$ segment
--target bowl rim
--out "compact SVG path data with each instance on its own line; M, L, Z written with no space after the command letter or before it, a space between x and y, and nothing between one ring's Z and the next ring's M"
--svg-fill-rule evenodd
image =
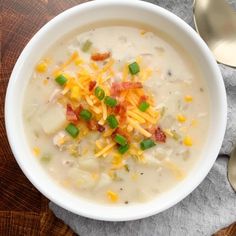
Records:
M141 219L161 212L171 207L182 200L194 190L203 180L209 172L215 161L219 152L223 139L225 131L227 119L227 103L225 87L220 70L213 56L205 43L195 31L190 26L177 16L165 9L151 3L140 1L110 0L101 0L97 1L92 1L80 4L69 9L61 13L44 25L32 38L25 47L19 57L15 65L9 80L5 100L5 123L7 134L11 149L18 164L26 176L35 187L45 196L53 202L62 207L76 214L90 218L99 220L114 221L125 221ZM29 52L30 52L38 38L48 30L49 30L60 20L73 13L98 6L119 5L133 7L139 7L145 10L152 10L159 14L163 15L168 18L179 27L186 31L187 34L191 35L196 44L201 48L207 58L219 80L218 85L220 89L221 100L221 104L220 108L222 111L221 123L218 128L219 129L218 133L219 137L217 141L215 150L213 151L211 155L216 157L210 159L197 180L197 178L193 180L191 186L190 186L181 192L183 193L176 197L170 203L156 209L147 209L143 212L135 212L126 216L118 216L114 214L111 216L95 212L88 212L74 207L62 200L58 200L50 191L43 187L41 183L33 178L33 174L25 167L23 162L18 154L18 151L14 144L18 141L14 137L14 131L10 126L12 113L8 107L12 105L14 82L17 78L18 71L20 71L22 62Z

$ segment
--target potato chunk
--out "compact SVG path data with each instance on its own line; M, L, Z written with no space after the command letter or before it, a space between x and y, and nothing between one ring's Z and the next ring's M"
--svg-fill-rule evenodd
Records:
M97 159L90 157L92 158L84 158L79 160L79 164L81 168L87 170L91 171L95 171L99 169L99 164Z
M64 108L58 104L54 104L50 106L49 106L45 113L43 113L40 117L40 122L43 129L46 134L52 134L56 132L64 126L66 122L66 118Z

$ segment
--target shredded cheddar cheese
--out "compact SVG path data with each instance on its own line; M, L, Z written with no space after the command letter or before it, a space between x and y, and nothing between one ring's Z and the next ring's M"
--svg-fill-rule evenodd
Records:
M147 131L140 126L137 122L137 121L134 120L130 118L128 118L128 121L130 125L146 137L150 137L153 135Z
M112 142L112 143L103 148L103 149L94 155L97 157L99 157L106 153L108 150L114 147L116 143Z

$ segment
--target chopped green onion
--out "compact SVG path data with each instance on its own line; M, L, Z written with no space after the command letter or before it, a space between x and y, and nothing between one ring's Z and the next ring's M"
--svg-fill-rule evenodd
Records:
M82 46L82 51L85 52L89 51L90 47L91 49L92 43L90 40L86 40Z
M123 136L119 134L116 134L115 139L114 137L115 142L121 145L121 146L125 146L127 143L127 139Z
M45 155L41 157L40 161L44 163L46 163L50 162L51 158L51 156L49 155Z
M125 146L121 146L118 148L118 152L121 154L123 154L128 151L129 147L129 146L127 143Z
M177 142L180 138L180 135L174 130L172 131L171 131L173 135L173 140L174 138Z
M107 121L110 127L110 128L114 129L117 128L118 124L118 122L115 116L114 115L110 115L107 117Z
M80 112L80 116L83 120L88 121L91 119L92 115L93 114L89 111L85 109L84 109Z
M145 102L141 102L138 108L139 108L140 111L145 112L149 107L150 106L149 103L148 103L144 101Z
M133 75L134 75L140 72L140 70L139 66L137 62L134 62L128 65L130 73Z
M55 78L55 80L58 84L62 86L67 82L67 78L62 74L61 74Z
M130 170L128 165L126 164L125 163L124 167L127 172L131 171Z
M166 111L166 107L162 107L160 114L162 118L164 116Z
M96 87L95 92L95 96L100 100L101 100L105 97L105 93L103 89L99 87Z
M107 96L106 96L104 100L104 103L109 106L111 107L115 107L117 104L117 100L114 98Z
M156 145L154 141L151 139L147 139L143 140L140 144L140 148L143 150L149 149L150 148Z
M73 138L76 138L78 136L79 132L79 130L74 124L70 123L65 129Z

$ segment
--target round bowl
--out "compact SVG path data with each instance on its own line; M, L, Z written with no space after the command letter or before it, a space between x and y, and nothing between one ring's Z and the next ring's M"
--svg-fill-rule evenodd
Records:
M207 46L194 30L177 16L164 9L152 4L140 1L104 0L90 2L76 6L60 14L39 30L26 46L18 59L11 75L7 91L5 105L5 120L8 138L15 157L19 165L27 177L38 190L49 199L60 206L76 214L95 219L110 221L123 221L139 219L159 213L171 207L183 199L195 189L207 175L215 161L223 140L226 125L227 109L225 88L221 74L216 62ZM211 115L208 134L206 131L207 140L202 150L202 156L188 176L174 188L151 201L145 203L120 206L111 205L103 205L83 199L69 192L55 183L44 170L32 154L28 144L24 131L22 115L22 104L25 88L30 78L36 63L52 44L65 34L79 27L101 21L109 21L118 19L132 21L136 21L158 29L166 33L176 40L188 53L192 55L194 62L201 70L202 76L208 86L210 101L210 109Z

